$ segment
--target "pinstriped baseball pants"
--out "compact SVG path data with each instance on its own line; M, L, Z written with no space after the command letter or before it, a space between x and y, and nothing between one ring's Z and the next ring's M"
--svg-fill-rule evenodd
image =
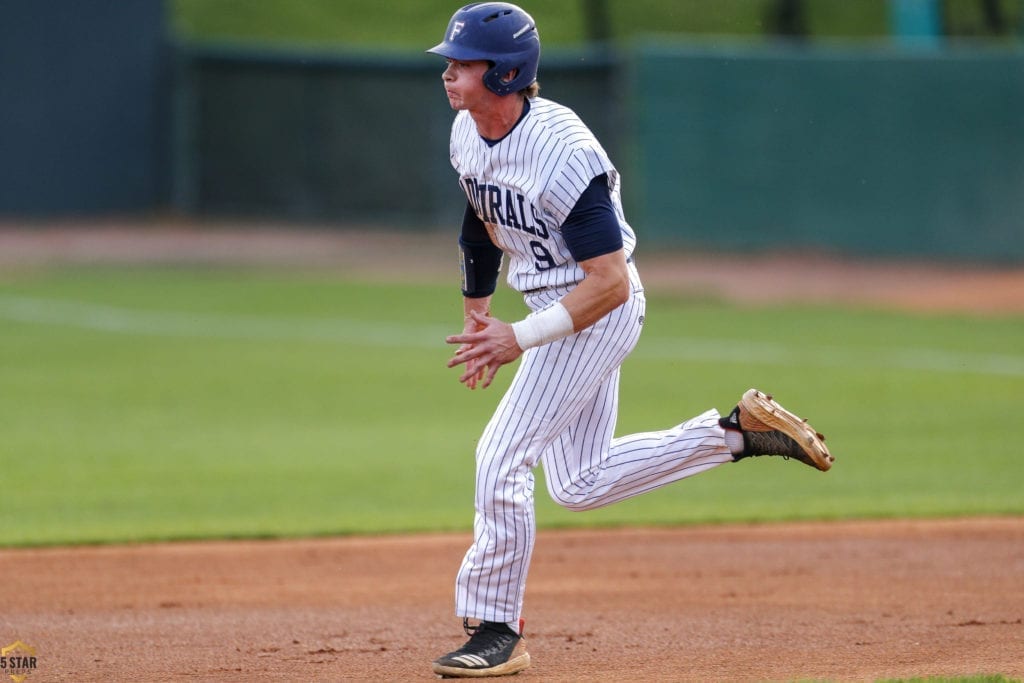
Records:
M535 538L533 468L542 463L552 499L571 510L588 510L615 503L733 460L714 409L670 429L612 438L616 426L620 365L638 342L646 301L633 268L634 292L628 301L593 326L561 340L525 351L515 376L477 445L474 541L465 556L456 579L456 614L461 617L511 623L517 622L522 611L526 580ZM536 311L563 297L567 290L549 290L527 297L527 304Z

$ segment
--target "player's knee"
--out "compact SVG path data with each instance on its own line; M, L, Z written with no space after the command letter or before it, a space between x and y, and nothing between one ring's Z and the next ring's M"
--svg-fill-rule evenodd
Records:
M594 505L583 499L567 499L553 498L557 504L566 509L573 512L582 512L594 509Z
M591 509L591 504L587 501L586 496L577 491L572 491L567 487L548 484L548 492L551 499L560 506L571 511L580 512Z
M490 489L478 489L475 498L475 509L479 512L489 516L499 515L514 509L525 504L526 497L518 493L511 487L494 490Z

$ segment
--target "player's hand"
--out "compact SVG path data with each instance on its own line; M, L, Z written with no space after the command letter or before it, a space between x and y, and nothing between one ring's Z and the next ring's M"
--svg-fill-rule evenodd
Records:
M492 382L500 366L516 361L523 352L517 343L511 325L496 318L483 315L473 310L467 320L467 330L460 334L447 337L446 342L450 344L461 344L453 357L446 365L451 368L465 364L465 371L458 380L471 389L481 382L481 388L487 388ZM468 331L471 322L475 325L476 331Z
M477 386L478 382L482 382L486 370L486 366L479 363L475 360L471 360L466 363L466 371L472 373L471 377L464 383L469 389L474 390ZM477 323L473 317L467 314L464 323L463 335L470 334L482 330L483 326ZM471 348L471 344L462 344L456 352L456 355L463 354Z

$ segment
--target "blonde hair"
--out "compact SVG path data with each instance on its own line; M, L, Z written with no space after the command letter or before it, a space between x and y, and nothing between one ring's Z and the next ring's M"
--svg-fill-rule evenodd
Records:
M529 99L533 99L539 95L540 88L540 84L535 81L535 82L523 89L519 91L519 93Z

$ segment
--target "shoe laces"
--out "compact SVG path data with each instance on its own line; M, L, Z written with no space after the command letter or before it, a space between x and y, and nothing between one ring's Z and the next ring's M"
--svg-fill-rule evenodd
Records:
M518 638L518 635L506 627L502 628L487 622L481 622L475 625L470 625L468 618L463 618L463 627L466 634L470 636L470 640L465 644L464 648L474 647L489 650L493 648L500 647L507 643L509 638Z
M795 440L779 431L771 431L767 432L747 432L752 451L750 455L755 457L764 456L780 456L787 460L794 458L806 464L814 465L803 449Z

